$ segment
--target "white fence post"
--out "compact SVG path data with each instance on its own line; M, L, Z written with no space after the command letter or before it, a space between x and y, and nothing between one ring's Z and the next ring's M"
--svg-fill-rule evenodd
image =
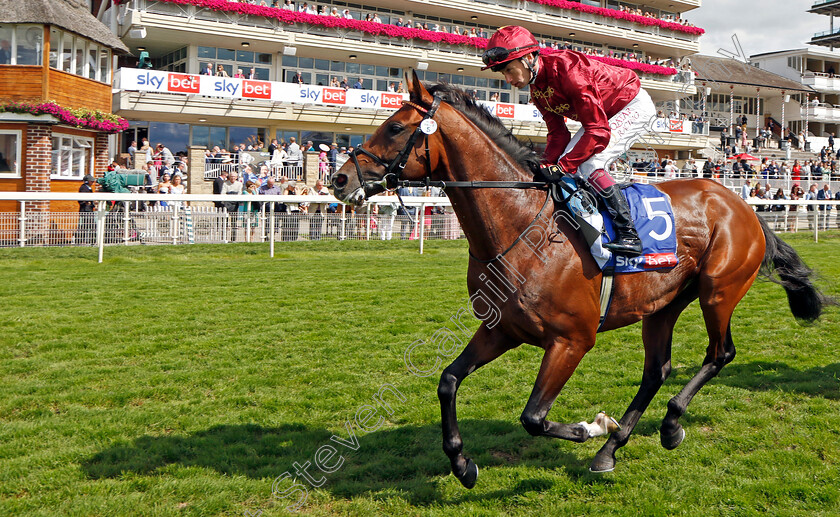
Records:
M123 205L124 212L123 225L123 239L124 245L128 245L130 239L129 236L129 220L130 222L129 213L129 202L124 200Z
M98 256L98 263L102 263L104 255L105 227L105 221L107 213L106 209L105 209L107 201L101 201L98 203L97 216L97 234Z
M25 232L26 218L25 211L26 201L20 201L20 214L18 219L19 221L19 243L20 247L24 247L26 241Z
M270 257L273 258L274 257L275 241L275 220L274 203L271 201L269 209L269 215L270 219L269 224L270 235L269 239L270 243Z
M341 223L339 235L339 240L345 240L345 233L346 211L346 205L342 203L341 208L341 216L340 221Z
M420 226L418 234L420 242L419 249L420 254L423 254L424 244L425 215L425 204L420 205L420 217L418 218Z

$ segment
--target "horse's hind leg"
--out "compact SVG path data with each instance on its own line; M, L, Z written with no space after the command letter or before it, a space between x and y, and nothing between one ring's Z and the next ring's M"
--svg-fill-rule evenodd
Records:
M733 360L736 353L730 330L730 322L733 311L753 282L758 271L760 257L755 264L754 273L749 274L750 263L743 262L729 274L722 274L718 271L711 273L704 271L701 275L699 284L700 294L700 303L709 337L709 343L702 367L678 394L669 401L668 410L660 430L661 444L668 450L676 448L683 440L685 432L678 420L685 412L689 403L699 390L727 364Z
M615 468L615 451L626 444L637 423L649 404L671 372L671 349L673 329L680 314L697 295L696 289L688 289L663 309L643 319L642 334L645 350L645 361L642 382L636 395L620 421L621 429L611 434L608 440L597 453L590 466L592 472L608 472Z
M577 442L584 442L590 437L588 429L580 424L564 424L547 420L546 417L553 403L587 351L593 346L594 336L589 340L580 339L576 340L561 338L557 338L551 345L547 346L534 387L520 419L526 431L535 436L546 436L565 439Z
M443 443L443 448L450 460L453 473L466 488L473 488L477 478L478 470L474 462L462 454L463 444L457 422L456 409L456 396L459 385L465 377L481 366L490 362L518 344L499 332L490 330L483 323L461 354L442 372L439 384L438 392L441 408Z

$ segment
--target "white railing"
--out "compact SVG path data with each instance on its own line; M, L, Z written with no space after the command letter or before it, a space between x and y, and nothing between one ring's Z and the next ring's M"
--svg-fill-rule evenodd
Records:
M304 181L304 171L303 166L300 161L293 161L295 162L275 163L269 163L270 173L271 177L279 178L284 176L288 179L294 181Z
M458 239L464 237L447 197L403 197L409 216L398 209L398 199L393 196L375 196L363 207L350 208L331 196L320 195L298 196L266 195L179 195L149 194L0 192L0 200L19 202L19 212L0 213L0 247L51 246L98 246L101 263L105 245L222 243L235 242L268 242L272 258L276 241L321 240L417 240L422 254L425 239ZM46 201L94 201L98 209L94 212L50 212L30 209ZM218 202L222 207L192 206L199 202Z
M238 172L240 171L240 167L238 163L220 163L206 162L205 160L205 166L204 179L209 180L217 178L223 173Z

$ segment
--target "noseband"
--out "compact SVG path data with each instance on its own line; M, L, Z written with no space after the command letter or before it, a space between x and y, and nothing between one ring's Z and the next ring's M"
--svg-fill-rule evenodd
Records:
M551 191L563 188L563 183L552 184L542 181L525 182L515 181L430 181L431 167L429 141L429 134L422 130L425 121L433 119L440 105L442 99L439 93L435 93L433 102L429 109L410 101L403 101L403 105L411 106L423 114L423 118L401 151L388 164L385 160L360 146L354 149L350 154L353 161L361 188L366 196L371 194L374 187L379 186L388 191L400 187L427 187L434 186L444 189L448 187L471 188L504 188L548 190L546 200L535 218L510 246L500 254L488 260L480 259L469 252L470 258L478 262L486 264L506 255L522 238L525 232L539 219L553 197L560 199L558 193ZM425 170L424 181L409 181L400 178L406 165L411 151L421 134L424 134L425 144ZM358 158L360 154L367 156L387 171L379 181L368 181L363 176Z
M441 96L436 93L431 107L427 109L410 101L403 101L403 105L411 106L424 114L423 120L418 125L402 150L390 163L360 146L354 149L351 154L359 181L360 185L367 195L369 186L379 185L388 190L401 186L401 175L407 163L411 149L415 146L417 140L423 133L425 138L426 167L426 179L431 175L430 156L428 134L424 134L422 129L424 121L433 119L441 102ZM358 159L359 153L368 156L377 164L385 168L386 172L380 181L369 182L363 177Z

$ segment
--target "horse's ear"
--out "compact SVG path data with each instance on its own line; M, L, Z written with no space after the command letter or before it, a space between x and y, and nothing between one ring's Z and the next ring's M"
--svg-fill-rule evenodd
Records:
M410 95L410 100L413 102L417 102L423 104L431 104L433 101L433 97L418 78L415 70L411 68L406 70L405 77L408 92Z

